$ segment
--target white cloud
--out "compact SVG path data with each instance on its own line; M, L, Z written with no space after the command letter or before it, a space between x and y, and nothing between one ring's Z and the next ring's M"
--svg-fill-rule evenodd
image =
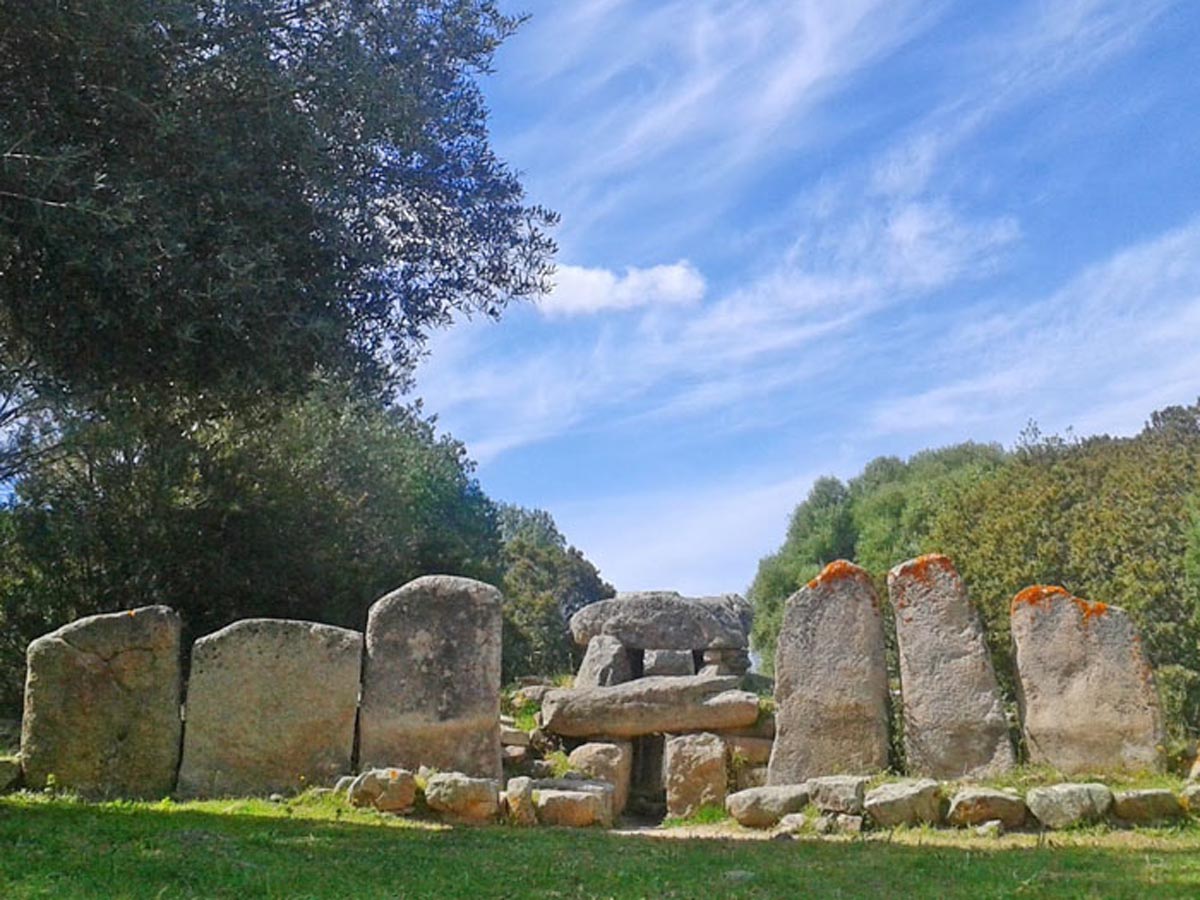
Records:
M557 268L555 290L538 302L540 310L549 316L590 314L602 311L623 310L648 306L677 306L694 304L702 299L706 290L705 278L691 263L684 260L673 264L642 268L629 268L619 275L607 269L561 265Z

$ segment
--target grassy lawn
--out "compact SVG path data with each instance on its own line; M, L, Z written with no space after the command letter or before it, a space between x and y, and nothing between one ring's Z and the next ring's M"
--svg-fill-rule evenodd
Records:
M387 897L391 898L592 897L721 898L936 896L974 898L1020 896L1119 897L1194 897L1200 895L1200 825L1165 831L1109 832L1103 829L1057 835L1041 842L1036 835L1014 835L998 841L961 834L918 829L858 840L737 841L736 826L708 826L727 830L724 838L655 839L590 831L440 828L348 809L329 799L305 797L285 805L254 801L94 805L21 794L0 799L0 897Z

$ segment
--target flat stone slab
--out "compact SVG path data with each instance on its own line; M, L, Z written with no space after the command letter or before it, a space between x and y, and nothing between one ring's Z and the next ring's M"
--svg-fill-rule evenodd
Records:
M1105 785L1097 783L1067 783L1039 788L1028 790L1025 801L1030 811L1044 827L1051 829L1060 829L1078 824L1099 821L1105 817L1113 806L1114 798L1112 792Z
M1153 673L1131 619L1123 609L1077 599L1060 587L1034 586L1019 593L1011 603L1011 620L1023 730L1031 762L1046 764L1066 773L1154 770L1162 768L1163 725Z
M533 789L532 800L538 822L542 825L565 827L611 827L612 820L603 797L595 792L563 789Z
M987 644L982 619L969 600L964 583L947 556L933 554L905 562L890 570L886 584L894 611L903 700L904 734L907 768L913 774L945 779L990 777L1013 768L1015 760L1003 704Z
M1177 796L1171 791L1163 789L1147 789L1118 792L1114 795L1112 812L1115 817L1126 822L1137 824L1165 821L1181 817L1185 814L1185 810Z
M501 664L501 594L493 587L470 579L447 576L425 576L378 600L369 610L359 725L359 763L363 768L398 766L416 771L420 766L498 780L502 773L499 728Z
M301 790L309 786L326 784L351 769L363 644L361 633L328 625L294 620L252 619L239 621L194 642L187 693L183 754L179 777L178 793L190 797L250 796Z
M31 642L27 652L27 672L21 753L26 787L42 789L52 775L57 786L91 798L113 797L158 799L174 790L181 738L181 624L179 616L166 606L153 606L83 618Z
M867 792L864 801L865 810L875 823L883 827L894 827L899 825L940 824L943 819L943 799L939 783L931 779L914 780L886 783Z
M551 691L544 696L542 709L543 727L546 731L568 737L605 737L630 738L644 735L744 727L753 723L758 717L758 699L754 694L737 690L738 679L733 677L645 677L615 686Z
M612 636L629 648L645 650L661 649L674 650L738 649L748 647L748 635L753 613L749 604L737 595L697 598L690 598L669 591L617 593L617 597L590 604L571 616L570 629L577 645L586 646L593 637L602 634Z
M948 824L960 827L978 826L994 821L1000 821L1005 831L1019 828L1025 824L1027 813L1025 801L1016 793L985 788L965 788L958 791L952 799L947 816Z

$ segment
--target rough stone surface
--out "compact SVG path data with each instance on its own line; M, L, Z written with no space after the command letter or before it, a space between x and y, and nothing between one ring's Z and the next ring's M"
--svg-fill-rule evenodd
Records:
M537 825L537 818L533 800L533 780L527 777L510 778L507 783L505 792L507 809L509 821L515 825L527 827Z
M643 672L644 676L691 676L696 674L694 660L692 652L688 650L647 650L644 655Z
M768 769L766 765L761 766L738 766L734 768L734 781L733 788L738 791L768 786Z
M985 824L994 820L1000 820L1006 830L1020 828L1026 822L1027 810L1024 800L1014 793L986 788L964 788L956 793L952 799L946 821L951 825L962 827Z
M1047 764L1065 773L1161 769L1162 719L1152 671L1131 620L1124 610L1074 598L1061 588L1034 586L1019 593L1011 603L1011 620L1023 730L1031 762Z
M739 791L726 797L725 810L743 826L755 828L768 828L778 824L785 815L801 812L809 803L809 794L806 784L785 786L762 787Z
M895 621L903 699L904 739L908 771L935 778L988 777L1011 769L1015 762L1006 716L986 641L982 619L969 601L966 587L948 557L931 554L898 565L889 572L887 582Z
M529 747L531 743L530 735L526 732L514 727L501 724L500 737L502 746L511 747Z
M570 737L610 737L627 738L651 734L741 727L754 723L758 714L758 699L754 694L736 690L737 678L645 677L617 686L552 691L544 697L542 710L543 726L547 731Z
M1180 799L1183 806L1190 814L1200 816L1200 784L1189 784L1180 795Z
M1145 823L1162 821L1181 817L1185 813L1179 799L1173 792L1163 789L1120 791L1115 794L1112 812L1116 818L1132 823Z
M781 833L794 834L801 832L809 825L808 817L801 813L791 813L782 817L778 823L778 828Z
M411 810L415 803L417 789L415 777L408 770L393 768L369 770L360 774L349 786L348 797L350 804L357 807L373 807L382 812L400 813Z
M499 810L499 785L494 779L473 778L461 773L434 773L428 778L425 789L425 800L430 809L441 814L450 821L476 824L496 820Z
M703 651L703 674L728 675L743 675L749 672L752 663L748 651L743 649L716 649Z
M178 789L183 796L247 796L294 791L331 781L338 773L350 770L362 659L362 636L357 632L317 623L271 619L242 620L194 642L187 691L183 752Z
M166 606L151 606L124 612L86 617L37 639L29 645L21 753L26 786L41 789L52 774L57 785L89 797L161 798L173 791L180 750L182 723L180 717L181 688L180 617Z
M595 742L583 744L571 752L568 759L571 768L583 774L589 778L609 783L613 786L613 816L619 816L625 809L628 799L631 781L633 760L633 750L631 742Z
M726 748L723 741L715 734L702 733L673 736L666 740L664 758L664 775L668 815L676 817L688 817L706 805L724 806L727 790Z
M760 738L737 735L723 735L732 759L746 766L759 766L768 764L773 745L773 740L768 738Z
M1058 829L1081 823L1097 821L1105 817L1113 805L1113 794L1106 786L1096 783L1067 783L1032 789L1026 794L1026 803L1030 811L1045 828Z
M378 600L369 610L359 719L360 765L364 767L394 765L415 769L421 765L488 778L498 778L501 773L499 722L501 663L501 595L495 588L473 580L448 576L425 576Z
M551 789L537 789L532 795L538 821L544 825L567 827L587 827L591 826L610 827L611 820L607 819L602 796L590 791Z
M19 781L21 775L21 771L19 763L16 759L8 759L0 758L0 794L13 789Z
M819 576L787 600L777 645L775 667L776 733L769 775L770 784L792 784L826 773L864 774L884 769L888 761L888 688L883 626L878 600L867 572L843 560L827 565Z
M811 802L823 812L843 813L857 815L864 811L865 791L870 778L857 776L824 776L810 779L807 783Z
M942 822L945 804L939 783L931 779L921 779L882 784L865 794L864 808L874 822L883 827L894 827L899 825L938 824Z
M749 626L745 623L752 621L752 610L745 600L735 595L701 598L687 598L676 592L652 591L646 592L619 593L615 598L590 604L574 614L570 621L571 632L577 644L585 647L595 635L610 634L627 647L637 649L699 650L721 648L738 649L748 647Z
M589 640L585 654L574 680L574 686L578 688L610 686L627 682L633 678L628 649L616 639L607 635L597 635ZM545 691L538 701L544 701Z

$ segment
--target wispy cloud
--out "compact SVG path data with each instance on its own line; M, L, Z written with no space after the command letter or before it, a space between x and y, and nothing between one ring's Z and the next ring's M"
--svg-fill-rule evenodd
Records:
M537 302L541 311L550 316L590 314L602 311L623 310L651 306L683 306L695 304L703 298L706 288L705 278L693 265L685 260L673 264L642 268L631 267L619 275L607 269L560 265L557 270L554 291Z

